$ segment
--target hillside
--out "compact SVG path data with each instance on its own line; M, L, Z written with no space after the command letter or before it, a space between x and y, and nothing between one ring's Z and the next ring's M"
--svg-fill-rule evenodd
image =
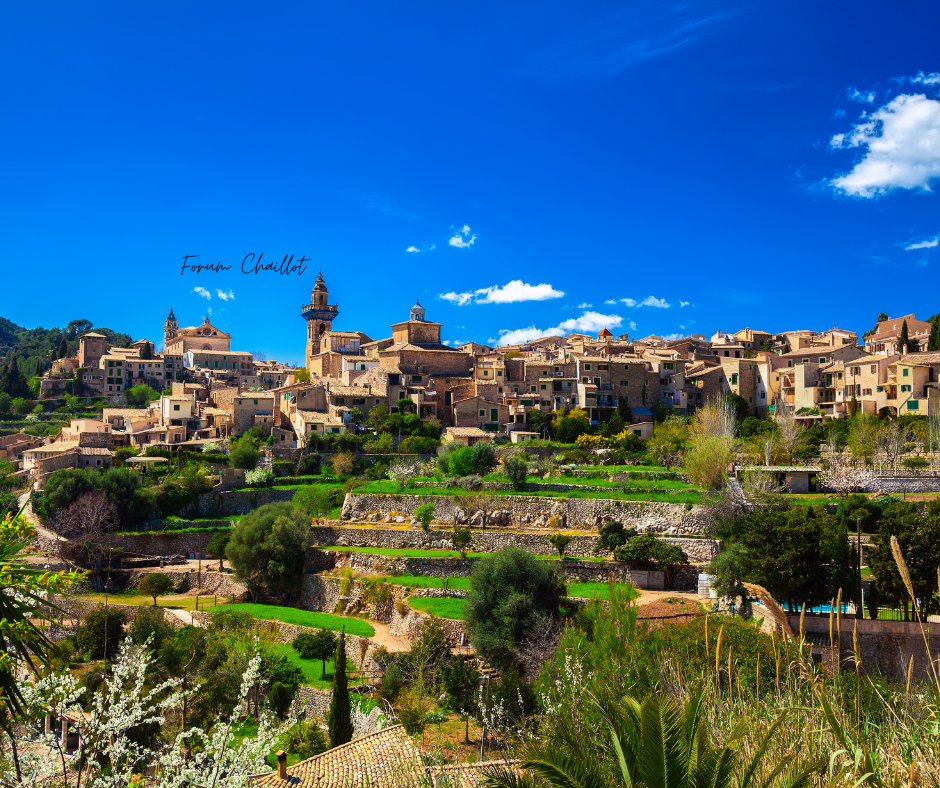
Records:
M116 332L108 328L94 327L91 321L81 319L73 320L63 328L56 327L48 329L40 327L30 329L16 324L4 317L0 317L0 359L7 361L11 356L16 355L18 366L22 373L28 377L35 374L37 361L42 359L44 369L48 369L53 353L58 354L62 339L66 341L69 354L73 355L77 350L78 336L92 329L106 336L113 345L125 347L130 345L132 338L127 334Z

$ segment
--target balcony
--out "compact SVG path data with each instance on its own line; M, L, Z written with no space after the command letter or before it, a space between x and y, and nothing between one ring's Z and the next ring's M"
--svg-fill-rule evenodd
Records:
M301 316L308 321L317 320L330 321L335 320L338 315L338 305L328 305L320 307L312 303L301 306Z

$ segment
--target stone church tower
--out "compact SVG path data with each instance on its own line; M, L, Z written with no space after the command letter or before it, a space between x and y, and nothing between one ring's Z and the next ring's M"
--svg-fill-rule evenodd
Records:
M338 315L338 305L328 305L328 291L320 271L311 294L311 303L302 306L301 315L307 322L306 362L309 370L311 357L320 352L320 341L323 335L331 330L333 321Z
M166 348L170 341L175 338L177 334L178 326L172 307L171 308L164 325L164 348Z

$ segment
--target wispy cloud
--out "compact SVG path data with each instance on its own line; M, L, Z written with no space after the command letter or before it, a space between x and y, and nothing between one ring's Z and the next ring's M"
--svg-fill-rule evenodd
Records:
M218 288L216 291L217 296L224 301L234 300L235 297L233 292L231 289L226 292Z
M498 340L490 339L490 343L495 343L501 346L524 343L545 336L565 336L571 333L595 333L604 328L617 328L622 324L623 318L617 315L606 315L591 311L587 311L579 317L563 321L559 325L545 329L538 328L534 325L525 328L515 329L500 329Z
M929 86L940 85L940 73L934 72L928 74L923 71L919 71L916 75L904 77L894 78L896 81L901 83L908 82L912 84L919 84Z
M636 331L637 330L637 326L636 322L632 321L630 321L628 325L628 326L632 331Z
M524 70L529 73L553 76L610 76L641 62L666 55L688 45L711 32L717 25L732 16L714 3L712 8L692 8L688 5L670 6L648 0L638 0L620 7L616 12L596 17L589 23L566 30L564 39L547 49Z
M676 333L671 333L663 336L663 340L669 341L681 338L684 334Z
M621 298L619 301L628 307L634 307L637 303L635 299L629 298Z
M680 308L684 308L690 304L690 302L686 301L681 301L680 299L679 304Z
M455 234L449 240L449 245L458 248L467 248L473 245L478 235L471 232L471 228L467 225L465 225L458 229Z
M556 289L548 283L543 283L532 285L519 280L513 280L504 285L481 288L471 291L442 293L439 297L459 306L463 306L470 303L483 304L504 304L531 301L544 301L564 296L564 292Z
M865 152L850 172L831 179L830 183L834 188L852 196L870 198L897 188L930 190L931 181L940 176L940 102L922 95L902 94L870 113L865 113L849 132L835 135L830 139L830 148L835 149L857 148Z
M207 299L211 299L211 293L206 289L200 286L196 286L191 292L196 294Z
M615 305L618 303L617 300L613 299L609 299L604 301L605 306L606 305Z
M432 251L437 247L433 244L429 245L423 245L417 246L413 245L408 247L405 251L409 253L416 253Z
M638 306L648 306L658 308L670 308L670 304L665 300L651 295L647 296Z
M587 309L592 307L593 305L585 302L578 305L576 308L581 309Z
M931 248L937 247L940 242L940 236L935 236L935 237L912 243L911 243L903 248L908 251Z
M875 101L876 95L873 91L868 91L864 92L860 91L856 88L853 87L848 89L847 94L847 99L861 103L871 104Z

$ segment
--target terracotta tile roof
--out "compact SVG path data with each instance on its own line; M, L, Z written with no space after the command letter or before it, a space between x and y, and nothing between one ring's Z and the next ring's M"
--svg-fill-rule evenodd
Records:
M491 437L492 433L487 432L479 428L473 427L462 428L454 427L448 427L445 431L446 435L454 437Z
M287 768L287 780L281 780L276 772L250 777L249 784L253 786L276 786L304 788L373 788L377 786L409 788L426 782L427 772L422 763L421 755L405 732L403 726L397 725L359 738Z
M336 396L373 397L379 396L365 387L336 385L330 384L329 389L329 394Z
M898 362L905 364L933 364L940 363L940 353L936 352L924 352L920 353L909 354L899 357Z

